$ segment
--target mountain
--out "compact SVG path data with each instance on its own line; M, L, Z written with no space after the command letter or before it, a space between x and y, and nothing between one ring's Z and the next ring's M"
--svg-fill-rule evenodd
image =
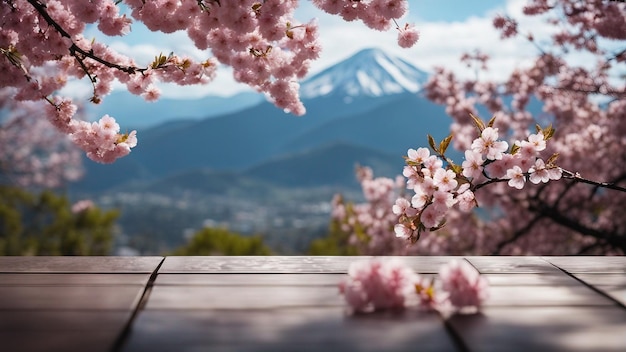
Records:
M273 184L288 187L300 187L339 186L343 188L359 188L355 175L355 165L369 166L376 170L375 176L385 176L392 177L400 173L404 162L401 156L383 153L376 150L339 142L321 146L311 150L280 156L253 167L245 171L245 175Z
M304 150L327 143L342 142L366 147L393 155L404 155L408 149L427 145L427 134L431 134L435 139L440 140L449 134L449 127L452 121L446 114L444 107L433 103L418 94L404 94L395 95L395 99L371 109L365 112L330 121L315 129L297 136L284 145L282 152Z
M304 81L302 85L303 100L308 112L303 118L289 115L266 102L238 111L196 121L182 120L151 128L138 129L139 144L130 155L110 165L99 165L87 161L87 177L75 187L85 189L106 189L119 186L124 180L135 182L153 181L196 169L209 169L215 171L241 172L282 156L304 151L310 151L337 143L350 144L401 157L408 148L424 144L426 131L447 131L449 122L443 109L414 93L426 80L426 74L399 59L391 57L377 49L367 49ZM332 88L323 95L308 94L321 86L320 82L332 82ZM380 80L377 91L372 80L363 78L368 71L370 76ZM416 80L412 86L408 78ZM355 162L349 162L352 169Z
M401 156L384 153L376 150L344 143L333 143L310 150L278 156L240 172L218 171L207 169L194 169L137 186L126 186L116 191L148 192L173 195L178 193L191 191L199 194L258 198L270 195L277 187L296 188L304 188L328 186L343 189L358 189L359 185L355 176L356 165L369 166L377 170L375 176L393 177L400 173L404 162Z
M415 93L419 91L427 78L427 74L402 59L390 56L380 49L371 48L363 50L349 58L309 78L302 86L300 92L302 98L306 100L322 96L340 95L346 97L377 97L405 93Z

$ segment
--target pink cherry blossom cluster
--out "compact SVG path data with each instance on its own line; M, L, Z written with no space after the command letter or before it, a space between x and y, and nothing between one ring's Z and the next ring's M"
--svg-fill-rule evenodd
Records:
M402 28L397 24L396 20L404 16L408 9L408 1L404 0L313 0L313 4L328 13L341 16L344 20L349 21L360 20L370 28L381 31L386 31L395 26L398 31L398 46L405 48L412 47L419 39L419 33L414 25L406 23Z
M169 82L181 85L206 84L214 79L218 62L232 67L234 78L266 94L275 105L298 116L304 114L305 109L299 97L299 81L307 74L311 61L319 57L321 48L318 42L318 28L315 20L303 24L294 19L294 12L298 5L298 0L274 1L242 0L238 1L200 0L122 0L125 6L123 12L118 6L121 1L107 0L6 0L0 10L0 72L0 87L11 87L15 89L15 99L23 101L49 100L55 102L60 99L54 95L72 79L88 79L93 89L91 102L98 103L111 92L112 85L116 80L126 85L129 92L143 97L148 101L154 101L160 97L159 82ZM170 33L183 30L200 50L210 49L213 56L199 62L187 57L160 54L151 62L140 66L132 59L94 40L87 39L83 35L88 25L109 36L123 36L129 32L134 21L142 22L149 30ZM347 20L359 18L369 27L379 30L388 29L393 21L406 13L409 3L405 0L339 1L334 0L315 0L315 5L330 13L340 14ZM69 130L72 108L66 106L60 114L48 109L49 119L65 119L54 124L63 132L80 134L74 138L96 161L108 162L124 154L125 146L118 148L97 147L102 141L87 139L103 137L95 132L89 132L85 125ZM398 43L403 47L413 46L418 39L418 33L412 25L399 29Z
M623 183L626 178L625 136L626 87L618 72L623 71L626 58L623 44L626 34L626 3L610 1L559 1L532 0L523 9L527 16L541 15L555 31L537 33L519 27L522 22L500 15L493 25L507 37L516 33L529 33L525 38L538 49L535 60L526 68L515 68L507 80L500 82L476 78L463 80L445 68L437 68L425 88L428 99L445 106L453 121L454 148L466 152L462 170L465 178L481 177L471 181L475 184L490 181L490 185L474 195L482 208L481 215L464 222L455 221L459 216L452 210L448 213L447 231L454 235L446 237L459 245L454 246L460 252L511 254L623 254L626 249L624 234L626 223L622 204L626 199ZM507 140L522 140L509 146L518 151L504 153L501 159L489 160L486 155L476 156L475 127L470 114L476 115L479 107L485 108L497 118L492 127L507 136ZM543 142L552 137L542 153L558 156L559 168L550 167L555 160L525 157L544 148ZM528 131L538 124L555 126L559 132L551 137L543 130L529 136ZM572 53L590 58L585 65L576 60ZM531 112L541 102L542 113ZM562 182L544 182L560 177ZM487 65L477 65L480 70L487 70ZM468 54L462 58L465 62L473 56ZM510 186L521 189L510 193Z
M535 134L530 134L526 140L516 141L510 153L506 153L508 146L506 142L498 140L498 130L487 126L482 132L480 137L474 140L471 146L472 149L465 152L465 160L462 165L463 175L474 183L481 180L483 176L491 182L500 179L508 179L508 185L518 189L522 189L527 178L532 184L546 183L550 180L559 180L562 175L562 169L554 164L556 155L550 158L547 164L538 155L546 149L546 138L542 129ZM549 138L555 132L549 127L545 132L549 134Z
M94 161L102 163L110 163L130 153L131 149L137 145L136 133L134 130L127 134L120 134L120 127L112 116L105 115L97 122L90 123L85 121L72 119L77 107L68 100L57 97L55 102L52 101L47 105L49 121L59 130L69 135L74 144L86 152L87 157Z
M346 302L356 311L361 311L405 308L404 307L415 293L415 286L419 281L419 276L410 269L397 260L379 260L375 259L370 261L358 261L351 264L348 271L349 277L339 285L340 292L344 295Z
M494 27L501 30L501 38L508 38L517 35L517 22L513 19L509 17L506 17L499 15L493 19L493 23Z
M440 309L446 309L450 305L456 310L467 308L479 309L489 295L487 281L479 275L478 271L467 262L454 260L441 267L439 277L440 282L436 283L434 278L427 278L419 275L401 261L394 258L389 259L375 258L371 260L358 261L351 263L348 272L349 277L339 283L339 289L347 304L356 312L367 312L390 309L403 309L409 306L416 304L427 310Z
M453 260L446 265L442 266L439 272L439 278L441 282L441 288L446 295L445 299L455 308L460 309L467 307L479 308L489 297L489 288L488 281L483 277L479 273L473 266L466 261L462 260Z
M316 6L330 14L336 14L341 16L344 20L349 21L360 20L371 28L379 30L387 30L391 28L393 20L401 18L406 12L408 8L408 2L401 0L341 0L312 0Z
M406 186L405 179L399 175L394 179L386 177L374 177L370 167L358 167L356 174L361 186L366 202L358 203L346 202L342 196L336 194L331 203L332 207L331 217L342 233L348 235L347 244L357 250L361 255L421 255L444 254L454 252L450 242L441 236L437 236L430 232L423 235L418 243L411 244L396 238L393 232L395 226L398 222L399 214L406 211L411 212L410 200L404 199Z
M92 160L103 163L110 163L121 157L128 155L133 147L137 145L136 131L134 130L129 133L120 133L120 127L112 117L105 115L97 122L75 121L72 125L72 130L70 135L74 143L86 151L86 155Z
M488 70L488 56L477 51L464 55L461 60L476 70L476 78L464 80L445 68L436 68L426 87L426 96L434 102L444 105L453 122L450 129L455 139L444 142L465 153L462 165L451 164L434 142L430 143L435 155L426 148L409 151L404 174L411 179L408 183L409 189L419 186L411 198L394 188L388 196L396 200L391 209L401 220L395 230L401 236L420 240L410 247L400 246L383 254L508 254L512 255L621 254L626 253L626 216L623 205L626 201L626 137L626 87L620 74L626 62L626 51L623 46L626 3L610 1L558 1L531 0L523 11L529 16L542 15L554 29L551 41L545 44L544 33L531 33L519 27L522 22L501 15L493 24L507 36L517 33L529 33L526 39L538 48L535 60L528 66L513 69L510 77L503 82L481 79L481 70ZM389 209L379 209L374 202L353 205L342 200L336 209L349 209L334 218L350 233L350 238L367 243L368 238L353 209L362 209L370 214L388 213ZM486 126L480 127L477 139L475 115L480 108L486 108L495 118ZM569 56L573 51L591 58L585 65ZM388 228L387 241L394 237L394 223L379 226ZM537 124L555 126L559 131L556 135L552 128L533 130ZM464 213L477 205L481 206L480 212ZM421 221L434 228L442 227L437 231L429 231ZM529 112L539 104L544 112ZM361 246L364 254L371 254L366 246ZM612 30L604 26L612 22ZM558 154L558 168L554 163Z
M445 138L437 148L433 139L429 137L431 148L439 155L430 155L428 148L409 149L403 174L407 179L406 187L415 191L410 201L402 197L396 200L393 211L400 219L394 230L398 237L416 241L423 231L436 231L445 225L446 215L454 205L463 212L470 212L477 204L474 191L488 184L508 180L508 185L521 190L527 178L535 184L561 179L561 169L554 164L555 155L546 163L539 157L539 153L547 148L544 132L551 136L554 132L551 127L528 136L527 140L517 141L508 153L508 142L499 140L498 129L492 127L495 119L487 126L476 118L477 127L481 133L471 144L471 149L465 151L465 160L460 168L444 155L452 136ZM443 167L445 159L447 166Z
M423 230L436 230L442 227L445 216L449 209L456 204L463 210L468 211L473 208L475 200L469 183L459 184L457 176L453 170L444 168L442 159L434 155L430 155L430 151L426 148L421 148L417 150L409 148L407 162L403 174L408 179L406 187L412 189L415 193L409 202L406 198L397 198L393 210L400 220L394 228L395 236L406 239L417 240Z
M541 14L552 13L553 15L550 21L558 21L557 18L565 18L565 22L570 26L562 26L562 32L555 35L557 37L569 32L566 36L572 39L571 43L589 41L595 42L597 38L592 37L585 35L587 31L592 30L602 37L621 40L626 39L626 8L623 1L605 1L597 0L581 2L573 0L561 0L553 2L549 2L545 0L533 0L523 8L524 14L532 16Z

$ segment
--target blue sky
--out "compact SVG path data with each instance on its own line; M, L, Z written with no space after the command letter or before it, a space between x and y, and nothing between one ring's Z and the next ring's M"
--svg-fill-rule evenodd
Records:
M398 48L396 41L397 33L394 29L387 32L378 32L367 28L360 22L347 23L336 16L328 15L317 9L308 0L300 0L301 7L296 13L296 18L304 22L316 17L320 26L320 39L323 50L320 58L311 67L311 75L350 56L359 50L369 47L378 47L403 58L426 71L430 71L436 65L442 65L458 72L460 76L474 74L466 69L458 60L462 53L479 48L493 57L492 70L493 77L502 77L535 53L529 46L512 40L492 45L499 40L499 34L491 27L491 20L496 13L520 14L525 0L492 0L470 1L453 0L443 2L431 0L409 0L409 15L399 21L401 25L406 22L413 23L420 29L421 37L417 45L409 49ZM210 53L196 49L183 32L170 35L152 33L138 24L134 24L130 35L120 38L106 38L106 42L119 51L135 58L140 65L147 65L157 54L173 52L203 60L210 56ZM228 67L220 68L217 79L209 85L198 87L177 87L165 85L160 86L163 95L172 98L191 99L208 95L231 95L248 88L233 81ZM72 84L71 91L79 91L83 82Z
M458 0L446 1L424 0L409 0L411 15L416 17L424 21L444 21L448 22L457 21L462 21L472 16L481 16L495 8L501 7L505 4L505 0L480 0L468 1Z

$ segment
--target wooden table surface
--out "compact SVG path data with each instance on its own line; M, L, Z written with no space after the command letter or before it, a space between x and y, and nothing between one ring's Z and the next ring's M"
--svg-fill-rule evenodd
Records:
M357 351L626 351L626 257L398 257L418 273L435 274L441 265L455 258L469 261L489 280L491 296L479 314L446 316L413 308L404 311L350 315L336 286L345 276L350 263L364 257L319 257L273 256L260 257L0 257L0 351Z

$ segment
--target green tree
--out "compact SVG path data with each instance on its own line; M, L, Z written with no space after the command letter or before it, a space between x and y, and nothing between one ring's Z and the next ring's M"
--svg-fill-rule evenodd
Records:
M106 255L110 254L113 238L113 228L119 213L115 210L104 211L94 206L89 206L79 210L72 210L72 206L66 196L61 196L47 190L40 193L32 193L20 188L0 185L0 255Z
M194 234L188 244L179 248L174 251L173 255L234 255L270 255L271 251L264 243L262 237L257 235L249 237L245 237L222 228L204 228Z

